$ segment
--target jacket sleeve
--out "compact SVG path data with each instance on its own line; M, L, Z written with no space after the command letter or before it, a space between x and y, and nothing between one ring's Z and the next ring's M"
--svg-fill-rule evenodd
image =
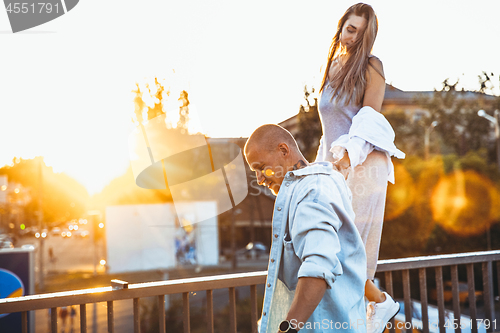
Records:
M342 136L337 140L332 143L330 150L332 153L335 146L339 146L343 147L347 150L352 168L362 164L366 159L369 154L374 150L374 146L370 143L359 137L355 136L349 138L347 134Z
M345 220L353 218L346 211L341 204L343 202L342 195L332 178L319 176L314 178L317 183L312 185L310 189L297 206L290 232L295 253L302 262L298 272L298 277L311 277L324 279L330 289L338 275L339 277L343 272L341 264L337 255L341 251L339 238L337 232Z

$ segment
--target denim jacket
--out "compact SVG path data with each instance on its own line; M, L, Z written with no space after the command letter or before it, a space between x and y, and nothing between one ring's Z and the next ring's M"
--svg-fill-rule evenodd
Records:
M301 333L314 332L332 332L338 330L349 332L366 332L365 321L364 289L366 278L366 258L364 246L354 223L354 215L351 202L351 194L342 175L333 169L329 162L318 162L304 168L287 173L280 188L274 207L272 229L272 240L262 315L260 332L276 333L280 322L285 319L293 299L299 277L312 277L324 279L327 285L327 289L321 301L306 323L291 323L299 327Z

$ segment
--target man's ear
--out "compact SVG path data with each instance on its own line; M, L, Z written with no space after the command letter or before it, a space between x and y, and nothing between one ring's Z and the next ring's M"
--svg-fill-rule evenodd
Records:
M290 154L290 150L287 144L285 143L280 143L278 146L279 149L281 154L284 156L286 156Z

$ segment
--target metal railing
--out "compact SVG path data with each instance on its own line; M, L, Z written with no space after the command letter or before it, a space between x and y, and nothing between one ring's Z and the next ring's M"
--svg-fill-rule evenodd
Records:
M459 282L458 265L466 265L471 332L478 333L477 301L474 274L474 264L480 263L482 267L482 283L485 318L481 318L493 323L495 319L495 315L493 279L493 262L496 262L498 290L500 289L500 256L500 251L491 251L429 256L418 257L390 260L382 260L378 262L377 273L385 272L385 288L389 294L393 295L393 272L402 271L402 282L404 298L405 322L412 323L412 308L410 278L410 270L418 270L422 323L422 331L426 333L430 331L429 327L427 275L427 269L434 269L439 318L438 325L440 333L444 333L446 329L443 271L443 267L449 266L451 273L453 315L455 319L461 318L461 312L459 294ZM497 330L495 326L488 324L487 331ZM455 327L455 332L461 332L460 323ZM390 331L395 332L393 320Z
M57 333L57 307L80 305L80 332L87 333L87 318L86 305L90 303L107 302L107 316L108 332L114 332L114 324L113 301L133 300L134 332L140 333L140 322L139 299L153 296L157 297L159 323L159 332L165 333L165 295L182 294L183 312L183 333L190 333L190 314L189 293L195 291L206 291L206 332L214 333L213 289L229 289L229 312L230 332L237 333L236 310L236 287L250 286L250 295L252 332L257 332L258 309L257 298L257 285L266 283L267 271L192 278L156 282L116 285L108 287L34 295L12 298L0 299L0 313L22 312L23 333L28 333L28 311L43 309L51 309L51 331ZM379 261L377 272L385 273L385 286L388 293L394 295L393 272L402 271L402 279L406 322L412 322L412 307L410 283L410 270L418 270L420 297L422 313L423 332L429 332L427 279L426 270L430 268L435 270L440 333L444 333L445 313L443 279L443 267L450 266L451 272L454 318L460 318L458 265L467 265L468 296L472 326L471 329L474 333L478 332L477 321L476 300L473 265L479 262L482 266L483 293L485 309L485 316L491 323L495 319L493 287L493 262L496 262L497 276L500 276L500 251L480 252L386 260ZM460 333L460 325L455 331ZM390 331L395 332L394 325ZM487 331L493 331L492 326Z
M165 295L176 294L183 294L183 329L185 333L190 333L190 316L189 293L195 291L206 291L207 303L206 311L207 317L207 332L214 333L212 290L217 289L229 289L230 323L231 333L236 333L236 298L235 287L250 286L252 332L257 332L258 309L257 304L257 285L266 283L267 271L182 279L125 285L121 287L107 287L25 296L21 297L0 299L0 313L7 313L22 312L22 333L28 333L28 311L44 309L51 309L51 331L57 333L57 308L70 305L80 304L80 329L81 333L87 332L87 316L86 305L92 303L107 302L107 308L108 332L114 332L114 323L113 302L116 301L129 299L133 300L134 332L140 332L139 299L153 296L157 296L160 333L165 331Z

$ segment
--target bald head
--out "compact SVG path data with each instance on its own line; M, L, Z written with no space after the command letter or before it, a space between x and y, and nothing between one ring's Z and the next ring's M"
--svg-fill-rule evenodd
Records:
M258 184L268 187L276 195L278 193L284 178L288 171L299 169L308 165L307 161L302 155L293 136L285 129L279 125L268 124L260 127L255 130L247 141L244 151L246 159L252 171L255 171Z
M254 131L247 141L244 151L246 155L251 148L258 147L262 151L272 151L278 149L278 145L281 143L285 143L289 148L295 152L299 152L297 144L291 133L282 127L278 125L270 124L266 124L261 126Z

